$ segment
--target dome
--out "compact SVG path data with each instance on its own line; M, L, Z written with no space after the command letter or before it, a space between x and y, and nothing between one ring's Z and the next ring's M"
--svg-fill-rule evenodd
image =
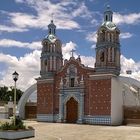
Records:
M117 27L114 23L110 21L107 21L103 23L102 26L103 26L110 30L115 30Z
M51 34L48 35L44 38L47 39L52 43L54 43L57 39L57 37L55 35Z

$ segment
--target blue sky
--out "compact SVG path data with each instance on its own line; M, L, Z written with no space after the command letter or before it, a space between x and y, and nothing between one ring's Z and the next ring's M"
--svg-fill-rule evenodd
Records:
M113 18L114 23L118 26L121 31L120 39L121 43L121 62L122 68L121 73L124 74L127 69L131 69L135 78L139 79L140 73L139 74L140 66L140 54L139 56L140 48L140 38L139 40L140 32L140 8L139 10L140 1L138 0L129 1L113 0L0 0L0 85L13 85L12 74L15 69L20 74L19 83L19 87L24 90L36 81L33 79L39 76L40 62L41 40L48 34L47 26L52 18L52 12L54 21L57 27L57 34L58 38L62 41L63 45L62 49L63 51L64 59L70 57L70 53L71 49L76 49L75 56L80 55L84 64L89 66L94 67L95 57L96 31L103 21L103 13L105 9L107 4L109 4L114 13Z

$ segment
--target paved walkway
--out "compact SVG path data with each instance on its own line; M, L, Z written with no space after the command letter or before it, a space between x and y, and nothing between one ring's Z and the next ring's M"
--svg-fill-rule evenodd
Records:
M35 138L31 138L28 140L140 140L140 127L132 126L104 126L86 125L70 124L52 123L44 123L33 121L26 121L26 124L34 127L36 132L34 133L36 134Z

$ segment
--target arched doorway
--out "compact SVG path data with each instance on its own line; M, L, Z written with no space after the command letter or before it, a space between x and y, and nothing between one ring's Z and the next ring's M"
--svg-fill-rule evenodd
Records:
M71 123L76 123L76 122L78 118L78 103L73 97L69 99L66 104L66 122Z

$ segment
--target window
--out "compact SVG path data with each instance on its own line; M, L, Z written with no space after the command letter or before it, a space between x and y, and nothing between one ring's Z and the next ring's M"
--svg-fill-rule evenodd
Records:
M104 62L104 52L101 52L100 57L101 62Z
M106 22L108 20L108 16L106 14Z
M71 78L70 81L70 87L74 87L74 83L75 79L73 78Z
M49 34L51 34L51 29L49 29Z

